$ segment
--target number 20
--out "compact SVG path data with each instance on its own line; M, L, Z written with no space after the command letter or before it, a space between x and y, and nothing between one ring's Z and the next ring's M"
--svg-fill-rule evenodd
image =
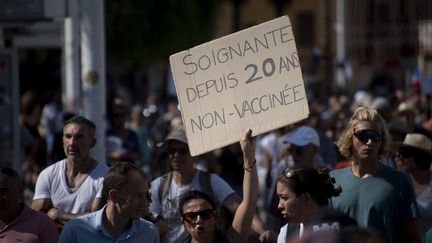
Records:
M264 76L269 77L273 75L275 71L275 64L273 59L272 58L268 58L263 61L262 68ZM245 67L245 71L249 70L247 69L252 69L252 74L246 82L246 84L250 83L263 78L262 76L257 76L258 70L258 69L257 65L253 64L249 64ZM268 70L267 66L268 68L270 64L270 68Z

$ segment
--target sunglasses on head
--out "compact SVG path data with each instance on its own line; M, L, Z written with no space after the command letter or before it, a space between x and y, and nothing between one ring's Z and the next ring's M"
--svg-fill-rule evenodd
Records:
M288 179L292 179L296 182L294 184L295 190L297 193L299 195L305 192L305 187L303 182L293 168L287 167L289 168L284 169L283 174L284 177Z
M295 173L294 169L293 169L289 167L285 169L284 168L283 175L287 178L292 178L300 182L301 181L297 174Z
M182 217L188 222L191 223L196 222L198 215L199 215L201 219L206 220L213 218L215 215L215 210L213 209L206 209L196 212L192 212L184 213Z
M356 131L354 134L354 135L357 139L363 143L367 143L370 139L371 140L375 143L378 143L382 141L384 136L382 131L373 129L367 129L365 130Z
M189 152L188 148L183 148L173 147L169 147L168 150L168 154L173 154L177 153L178 155L183 156L187 155Z

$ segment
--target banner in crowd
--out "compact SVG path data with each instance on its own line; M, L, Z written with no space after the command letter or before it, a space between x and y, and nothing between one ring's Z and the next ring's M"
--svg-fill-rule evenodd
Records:
M287 125L308 117L309 109L302 75L300 62L289 18L285 16L264 23L206 43L170 56L170 62L180 106L183 121L188 139L191 155L195 156L239 141L244 135L247 128L251 128L255 136Z

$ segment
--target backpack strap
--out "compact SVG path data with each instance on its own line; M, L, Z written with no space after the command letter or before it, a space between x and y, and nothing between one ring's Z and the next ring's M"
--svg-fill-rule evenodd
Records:
M211 174L205 171L198 170L199 176L199 183L202 191L206 193L212 197L214 197L214 195L211 183Z
M162 202L163 197L164 197L168 194L170 185L171 183L172 178L172 174L173 173L169 172L165 174L161 177L161 180L158 192L160 202Z

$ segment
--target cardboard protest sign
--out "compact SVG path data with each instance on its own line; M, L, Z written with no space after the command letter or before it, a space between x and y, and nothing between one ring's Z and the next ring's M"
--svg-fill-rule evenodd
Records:
M247 128L251 128L254 136L285 126L305 118L310 114L298 55L290 22L287 15L270 21L172 55L170 61L183 120L188 140L191 155L197 155L237 142L242 139Z

